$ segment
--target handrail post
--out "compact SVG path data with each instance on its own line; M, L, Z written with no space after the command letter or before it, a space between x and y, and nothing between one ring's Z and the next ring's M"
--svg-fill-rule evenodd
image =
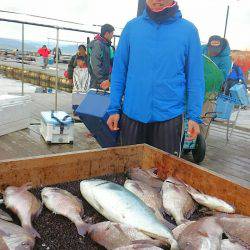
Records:
M57 111L58 107L58 82L59 70L58 66L59 56L59 27L57 27L57 33L56 48L56 75L55 90L55 111Z

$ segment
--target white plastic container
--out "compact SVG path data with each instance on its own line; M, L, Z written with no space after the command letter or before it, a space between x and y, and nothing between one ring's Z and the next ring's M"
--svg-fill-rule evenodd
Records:
M48 144L73 144L74 138L74 121L66 112L60 111L55 112L49 111L47 112L41 112L42 119L41 120L40 132L44 139Z
M30 96L5 95L0 95L0 136L4 135L24 129L28 128L30 124L31 111L30 106L31 100Z

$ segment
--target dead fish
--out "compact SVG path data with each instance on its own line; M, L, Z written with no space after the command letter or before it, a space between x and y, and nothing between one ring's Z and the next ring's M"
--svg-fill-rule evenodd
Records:
M233 214L227 215L223 214L217 216L217 223L222 227L224 232L227 236L232 242L236 242L248 249L250 249L250 217L248 217L240 215Z
M161 248L153 245L147 244L132 244L132 245L120 247L113 250L164 250Z
M124 246L130 245L134 243L134 241L145 241L149 242L155 245L160 243L158 242L153 240L148 236L144 234L140 231L134 228L124 224L109 222L111 221L106 221L108 222L103 222L89 226L88 233L90 235L91 239L98 243L99 245L103 246L107 249L110 250Z
M171 245L171 250L175 250L179 249L176 241L173 236L171 231L162 223L158 220L152 210L143 202L139 198L129 191L122 186L105 180L93 179L91 180L85 180L81 182L80 187L81 192L83 197L100 213L106 218L111 221L125 224L135 228L152 237L161 241L167 245Z
M88 224L83 221L82 218L84 211L82 203L80 199L68 192L68 191L57 188L52 187L54 188L47 187L42 190L41 194L43 203L44 203L46 207L54 213L57 214L61 215L68 218L70 220L76 225L79 235L84 236L86 233L88 228Z
M35 241L34 237L29 234L25 229L19 226L9 222L2 220L0 220L0 249L3 250L28 250L33 249L34 245L35 245Z
M145 183L149 186L157 189L160 190L163 184L163 181L159 179L159 177L153 172L157 169L152 169L146 170L138 168L131 168L130 170L129 168L128 174L130 178L130 179L138 181Z
M39 233L34 229L32 225L32 221L34 218L39 216L42 210L42 205L40 201L31 193L27 191L33 187L29 184L26 184L20 187L9 187L5 190L4 195L4 200L5 206L17 215L20 221L23 228L28 232L35 237L40 237Z
M161 222L165 223L166 221L163 216L163 205L162 198L159 192L155 189L142 182L138 181L131 180L127 180L124 185L125 188L134 194L143 201L146 205L152 209L156 216Z
M9 222L13 221L13 220L9 214L4 211L0 209L0 219L7 221L11 221Z
M176 240L178 240L183 231L187 228L186 227L196 222L194 221L188 221L178 226L172 230L174 236Z
M174 218L177 224L178 225L179 225L185 222L192 214L195 210L196 209L196 205L189 193L186 191L186 187L180 182L176 179L172 177L169 177L163 184L161 193L162 193L163 202L163 206L166 212Z
M222 200L212 196L201 193L196 190L190 186L186 185L187 189L187 190L196 202L203 206L207 207L212 210L225 213L235 213L235 208L229 204Z
M229 240L230 239L224 239L226 240L222 240L221 249L222 250L246 250L248 249L244 247L237 243L234 243Z
M221 246L221 242L222 238L223 230L216 222L216 218L214 217L205 217L191 224L185 228L179 237L178 242L181 250L219 250Z

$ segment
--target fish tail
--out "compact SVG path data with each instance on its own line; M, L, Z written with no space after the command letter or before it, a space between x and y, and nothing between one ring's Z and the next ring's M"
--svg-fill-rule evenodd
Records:
M41 238L40 234L31 226L29 225L24 225L23 227L25 230L27 232L32 236L35 238Z
M84 236L86 235L86 232L87 234L90 228L90 224L83 222L81 223L76 224L77 230L79 235Z
M176 241L171 244L171 248L169 249L174 250L180 250L180 249L177 242Z

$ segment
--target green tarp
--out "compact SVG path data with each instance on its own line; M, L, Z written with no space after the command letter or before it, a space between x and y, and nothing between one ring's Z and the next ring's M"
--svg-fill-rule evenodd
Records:
M204 63L204 67L205 83L205 87L206 91L205 100L207 100L216 95L220 90L224 81L224 77L221 71L213 61L207 57L208 56L203 55Z

